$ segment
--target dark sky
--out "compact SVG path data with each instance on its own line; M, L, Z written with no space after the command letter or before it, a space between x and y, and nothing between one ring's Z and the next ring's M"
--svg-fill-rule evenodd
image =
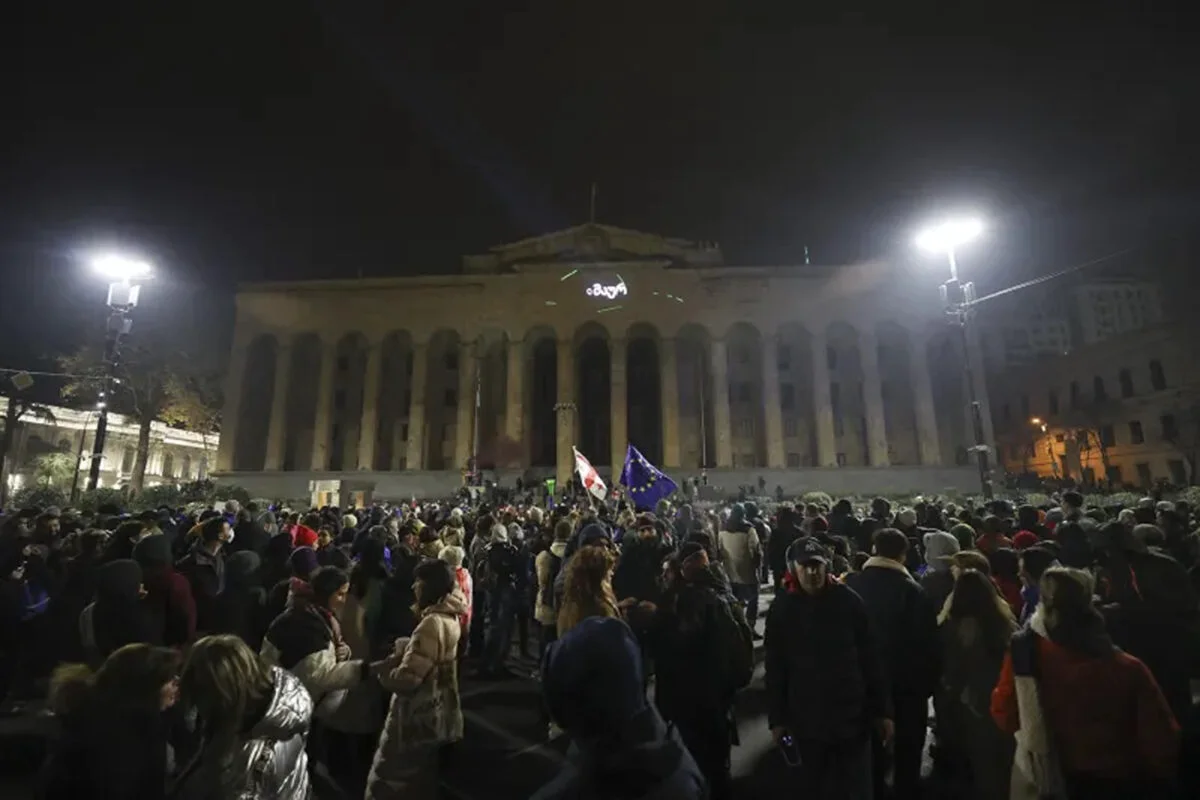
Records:
M981 282L997 284L1132 246L1131 264L1160 263L1197 220L1197 58L1185 24L1163 12L1054 19L1045 10L994 17L994 4L881 3L882 11L800 14L795 2L507 2L292 0L188 2L20 3L0 27L5 91L0 203L0 277L5 325L2 365L69 346L104 291L80 266L87 249L113 243L143 251L159 265L158 303L225 302L234 281L456 270L461 254L587 220L590 182L599 182L599 221L670 235L721 242L731 263L796 263L806 244L819 264L878 257L911 259L911 227L939 210L978 209L989 219L989 236L972 256Z

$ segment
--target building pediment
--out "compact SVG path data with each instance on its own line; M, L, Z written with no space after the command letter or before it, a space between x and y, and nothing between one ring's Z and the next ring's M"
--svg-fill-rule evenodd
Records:
M637 264L664 266L719 266L722 260L719 247L714 243L698 243L605 225L590 223L491 248L489 254L464 257L464 270L473 273L516 271L550 267L582 268L590 265Z

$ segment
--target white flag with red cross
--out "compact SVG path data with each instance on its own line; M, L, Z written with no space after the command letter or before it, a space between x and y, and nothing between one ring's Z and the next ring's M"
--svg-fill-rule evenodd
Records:
M585 489L599 500L605 500L607 493L607 486L589 461L577 448L573 447L576 470Z

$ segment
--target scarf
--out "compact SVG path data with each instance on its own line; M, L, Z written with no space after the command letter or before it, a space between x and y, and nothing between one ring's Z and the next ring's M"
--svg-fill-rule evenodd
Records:
M333 612L315 602L315 598L310 584L302 579L293 577L289 582L289 601L296 610L313 614L321 620L330 631L332 642L336 652L338 662L348 660L349 649L346 645L342 632L339 621Z

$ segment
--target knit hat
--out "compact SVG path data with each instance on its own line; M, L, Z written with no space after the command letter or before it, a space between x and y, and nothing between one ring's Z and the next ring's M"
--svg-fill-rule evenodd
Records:
M607 529L598 523L592 523L587 525L580 531L579 538L579 547L583 547L597 543L601 541L607 542L611 542L611 537Z
M225 514L235 515L240 511L241 507L239 502L235 499L228 499L224 505Z
M1065 518L1065 511L1060 507L1053 507L1046 512L1044 523L1047 525L1054 526L1063 522Z
M314 547L317 541L317 532L305 525L298 525L294 528L293 535L294 546L299 547Z
M315 550L307 546L296 548L292 553L289 559L289 564L294 575L301 577L306 578L319 567L319 564Z
M1163 500L1155 503L1155 508L1156 512L1170 512L1175 511L1175 505L1170 501Z
M461 508L455 507L449 511L449 522L455 527L461 527L462 523L463 513Z
M916 525L917 519L915 510L910 508L905 508L896 515L896 524L905 527L910 528Z
M960 523L955 525L951 528L950 533L959 543L959 548L964 550L974 548L976 535L974 528L970 525L965 523Z
M509 538L509 534L507 529L504 525L497 523L491 527L491 541L496 542L507 542Z
M448 546L442 548L438 554L438 559L457 569L462 566L465 556L463 548L456 546Z
M347 514L342 517L342 528L357 528L358 524L358 518L353 514Z
M628 723L647 708L640 647L630 628L617 618L590 617L579 623L548 648L542 664L543 690L552 719L577 740L616 740Z
M227 586L248 587L253 586L261 561L257 553L253 551L239 551L232 554L225 559L225 573Z
M736 503L731 506L729 514L729 522L730 526L742 524L745 520L745 508L742 504Z
M1015 550L1020 551L1037 545L1040 541L1037 535L1031 531L1025 530L1020 530L1013 538L1013 546Z
M923 534L923 545L925 549L925 562L935 571L943 571L948 569L948 564L943 558L958 552L961 548L959 540L953 535L945 531L934 530Z
M518 523L514 522L509 524L507 528L509 540L515 542L521 542L524 537L524 532L521 526Z
M170 542L164 534L152 534L142 539L134 545L132 552L133 559L144 568L170 565L173 561Z

